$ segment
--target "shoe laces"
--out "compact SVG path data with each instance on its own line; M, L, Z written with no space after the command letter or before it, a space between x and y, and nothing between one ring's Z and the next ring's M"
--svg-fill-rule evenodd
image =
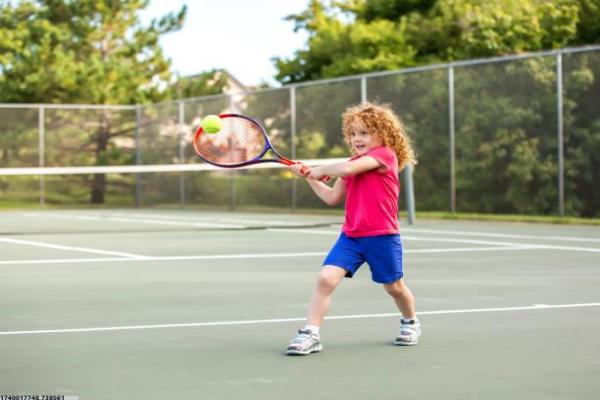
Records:
M312 339L316 339L318 336L310 330L302 330L302 329L298 331L298 335L294 338L293 342L296 343L301 343Z
M407 320L401 319L400 334L403 335L412 335L416 333L417 332L418 322L415 320Z

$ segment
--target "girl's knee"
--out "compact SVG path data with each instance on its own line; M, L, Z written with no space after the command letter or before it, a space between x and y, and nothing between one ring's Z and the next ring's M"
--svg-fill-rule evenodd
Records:
M402 294L408 289L404 283L405 282L401 279L398 280L388 284L383 285L386 292L393 296L397 296Z
M319 274L318 279L318 286L323 289L328 290L333 290L340 283L344 276L346 272L338 268L322 268Z

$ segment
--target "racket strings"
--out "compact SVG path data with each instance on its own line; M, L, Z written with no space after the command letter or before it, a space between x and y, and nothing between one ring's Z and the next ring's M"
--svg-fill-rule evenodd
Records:
M198 152L201 157L210 162L221 165L234 165L247 162L260 156L266 146L266 142L262 131L259 126L251 121L244 118L234 117L222 118L223 127L218 133L210 134L204 132L198 137L196 147Z

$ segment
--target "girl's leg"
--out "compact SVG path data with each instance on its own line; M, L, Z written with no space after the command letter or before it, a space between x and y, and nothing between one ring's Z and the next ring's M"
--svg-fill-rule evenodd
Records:
M384 285L385 290L391 295L402 315L400 323L400 329L394 343L400 346L411 346L417 344L421 333L421 326L416 316L414 296L408 287L404 283L402 279L397 280L397 281Z
M317 282L311 297L307 320L307 325L320 326L330 307L333 292L346 275L346 270L336 266L326 265L322 267L318 276Z
M390 294L401 313L404 319L410 320L416 317L414 296L408 287L404 283L403 278L388 284L383 284L384 288L388 294Z
M298 331L298 335L291 341L286 350L286 354L291 355L306 355L315 352L319 352L323 349L320 341L319 328L321 323L330 307L333 291L342 280L346 274L346 270L339 267L327 265L321 268L314 291L311 297L306 326L302 329Z

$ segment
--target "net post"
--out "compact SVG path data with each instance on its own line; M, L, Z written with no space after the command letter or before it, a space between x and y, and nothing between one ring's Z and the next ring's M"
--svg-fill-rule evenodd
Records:
M409 225L413 225L416 220L416 215L414 194L414 190L413 175L414 169L412 165L408 165L403 169L402 173L404 176L404 188L406 204L407 214L407 220Z

